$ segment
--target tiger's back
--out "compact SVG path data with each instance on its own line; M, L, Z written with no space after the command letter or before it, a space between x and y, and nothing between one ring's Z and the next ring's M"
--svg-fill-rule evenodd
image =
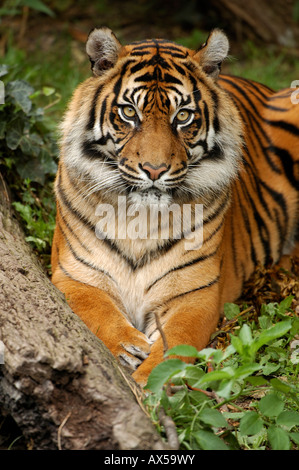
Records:
M294 90L288 89L276 92L259 83L237 77L221 76L219 80L220 85L233 95L243 121L245 130L244 136L243 167L232 188L232 204L227 215L228 244L227 249L231 248L230 262L230 272L234 274L235 279L242 278L242 286L253 272L257 264L277 263L283 255L298 254L299 222L298 192L299 184L299 157L298 138L299 110L291 99ZM232 295L233 300L237 297Z
M91 32L87 45L94 75L77 88L62 125L61 157L56 182L57 220L52 253L53 282L66 296L72 308L123 364L133 369L136 380L144 384L149 372L163 357L163 346L156 320L158 316L170 347L183 342L203 349L216 326L223 303L234 300L240 295L244 281L251 275L258 263L278 262L284 252L293 248L298 228L298 172L299 151L298 108L291 102L290 91L275 93L262 85L239 78L222 76L218 79L219 65L227 54L228 42L223 33L216 29L199 51L193 51L163 40L151 40L122 47L110 30L102 29ZM184 216L190 223L183 227ZM196 242L190 247L190 235Z

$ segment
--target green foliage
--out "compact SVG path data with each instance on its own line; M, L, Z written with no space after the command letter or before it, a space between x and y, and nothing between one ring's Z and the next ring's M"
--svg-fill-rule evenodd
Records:
M196 28L194 28L187 37L177 39L177 42L188 48L197 50L201 45L205 43L209 34L208 32L200 30Z
M0 65L0 77L4 79L5 95L4 104L0 104L0 168L8 181L15 200L14 206L24 223L27 235L27 241L33 244L34 248L40 253L49 253L55 222L55 209L53 191L53 179L57 169L56 159L58 152L53 135L45 124L43 108L37 106L35 100L42 95L48 99L56 93L54 89L46 87L39 91L35 91L31 85L24 80L7 80L9 69L6 65Z
M26 6L34 10L48 15L53 17L54 15L53 11L43 2L40 0L6 0L3 5L3 6L0 10L0 17L3 16L9 15L13 16L21 13L21 8Z
M299 1L297 0L294 2L293 11L293 16L294 20L298 22L299 20Z
M146 387L150 392L146 400L154 421L158 421L158 410L162 406L175 423L182 449L191 449L219 450L226 449L290 449L299 443L299 432L298 361L292 359L290 344L299 330L299 320L290 312L291 296L279 304L265 304L258 326L253 322L240 326L238 334L231 336L231 343L225 351L209 348L199 351L189 345L181 345L167 351L164 361L155 368L150 375ZM196 360L195 364L190 364L170 355L192 358ZM219 411L229 402L237 412ZM250 400L250 409L241 406L246 400ZM258 391L262 399L250 398ZM238 421L237 429L230 423ZM180 390L169 393L175 386ZM230 311L239 311L230 305ZM281 380L281 374L286 379ZM162 435L164 429L159 429Z

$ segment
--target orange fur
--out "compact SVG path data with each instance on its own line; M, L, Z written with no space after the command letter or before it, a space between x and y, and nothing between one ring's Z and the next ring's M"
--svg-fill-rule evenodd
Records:
M155 320L155 313L159 316L169 347L184 343L203 349L216 327L224 302L234 301L241 293L243 284L253 272L257 263L278 262L287 249L291 252L298 228L299 144L299 106L291 103L291 89L276 93L260 84L239 78L218 75L218 66L227 53L227 39L219 30L214 31L198 53L166 41L148 41L122 47L110 30L102 29L91 33L87 46L95 76L82 83L75 92L62 125L61 155L55 188L57 200L57 222L52 251L53 282L65 295L72 309L106 345L122 364L132 369L135 380L144 385L150 372L163 358L163 345ZM195 234L200 230L195 218L196 205L203 205L203 244L192 250L186 249L185 238L174 239L177 219L183 216L183 204L191 206L191 221ZM161 209L177 204L178 212L169 219L171 237L163 239L166 220L162 214L154 238L149 233L149 215L152 205ZM133 208L145 210L145 238L122 237L120 232L134 222L134 213L129 214L123 223L123 213ZM96 235L99 204L109 204L116 214L108 220L104 239ZM119 213L118 198L121 194L127 198ZM116 236L111 237L116 226Z

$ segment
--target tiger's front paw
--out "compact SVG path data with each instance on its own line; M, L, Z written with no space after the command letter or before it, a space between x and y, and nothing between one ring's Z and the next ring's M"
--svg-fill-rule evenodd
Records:
M159 363L163 361L163 347L162 342L160 337L151 347L151 352L144 362L142 363L132 375L135 380L141 387L145 387L147 383L148 378L151 372Z
M124 337L116 347L113 353L118 359L121 365L132 371L136 370L139 365L148 357L150 351L151 343L147 336L138 330L132 327L126 332L127 333Z

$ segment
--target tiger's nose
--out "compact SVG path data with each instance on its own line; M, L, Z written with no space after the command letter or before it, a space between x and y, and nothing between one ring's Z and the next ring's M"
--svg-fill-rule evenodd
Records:
M154 166L150 163L148 162L146 162L141 166L144 172L145 171L147 173L151 180L155 181L156 180L160 177L162 173L166 172L168 169L167 165L165 163L160 165L161 166Z

